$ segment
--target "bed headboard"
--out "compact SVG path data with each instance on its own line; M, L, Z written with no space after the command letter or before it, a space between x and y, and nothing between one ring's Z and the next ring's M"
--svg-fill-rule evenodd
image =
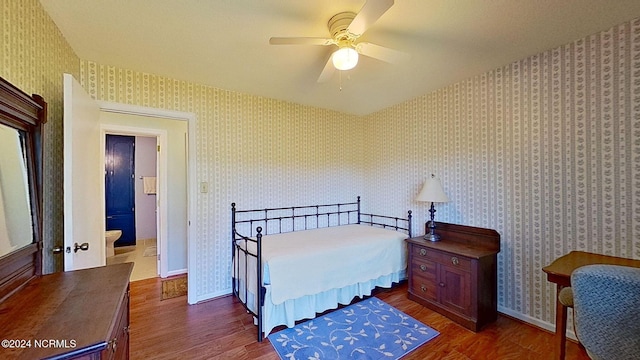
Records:
M231 203L232 219L232 233L252 237L257 235L257 227L261 228L261 234L263 235L333 226L352 224L365 224L407 232L411 237L411 210L408 211L407 218L402 218L361 212L361 204L360 195L355 202L314 205L271 208L244 210L238 210L235 203Z

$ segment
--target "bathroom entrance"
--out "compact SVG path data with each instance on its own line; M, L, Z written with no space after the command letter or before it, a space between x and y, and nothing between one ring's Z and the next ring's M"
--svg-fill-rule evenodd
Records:
M104 165L106 135L116 135L135 136L137 141L135 148L135 176L136 188L144 188L142 184L145 180L153 182L149 175L155 171L143 171L142 165L156 165L156 195L142 193L143 198L148 200L155 198L155 210L145 211L138 202L135 208L136 216L156 213L157 224L153 229L157 231L156 246L157 256L143 256L152 254L153 249L152 245L138 237L136 248L143 251L140 260L157 259L154 276L166 277L184 274L188 274L189 282L195 283L192 278L193 273L188 271L188 260L190 267L193 257L187 257L187 251L193 253L194 249L188 238L196 238L192 233L195 219L189 220L189 214L193 213L195 195L188 190L195 188L189 184L196 182L194 172L195 156L194 142L189 141L190 135L194 130L195 117L191 114L147 108L134 107L126 105L105 103L100 113L101 149L100 163ZM139 143L140 138L149 138L154 146L149 147L155 155L142 161L139 157L142 147ZM139 276L138 271L143 268L136 259L131 281L136 281L149 276ZM143 231L142 225L148 222L136 221L136 233ZM197 303L193 292L188 292L188 303ZM122 259L118 255L106 259L108 264ZM104 181L101 181L101 193L104 200Z
M121 235L113 244L107 238L107 264L130 262L136 263L131 279L136 280L158 276L158 213L157 209L158 203L156 196L158 160L158 138L153 136L137 134L115 133L105 132L105 206L107 233L116 231Z

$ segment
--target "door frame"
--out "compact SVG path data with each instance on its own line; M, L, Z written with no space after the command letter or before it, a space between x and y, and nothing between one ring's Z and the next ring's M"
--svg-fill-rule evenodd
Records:
M197 181L196 176L196 123L197 119L195 113L155 108L126 104L103 101L97 101L101 111L114 113L172 119L182 121L187 121L188 129L186 142L187 142L187 225L187 280L193 290L188 292L187 300L189 304L193 304L197 303L197 272L192 270L197 269L196 262L197 248L195 242L196 237L195 230L197 226L195 215ZM167 241L162 241L160 249L161 253L161 277L166 277L177 274L168 271L167 266L167 250L166 245ZM166 204L160 211L166 211ZM161 145L166 149L166 143ZM102 144L102 150L104 153L104 144ZM163 191L161 184L159 191ZM164 183L166 188L166 177ZM101 141L105 141L103 136ZM146 129L149 130L158 130L156 129ZM166 199L166 195L162 197ZM166 220L162 223L166 224Z

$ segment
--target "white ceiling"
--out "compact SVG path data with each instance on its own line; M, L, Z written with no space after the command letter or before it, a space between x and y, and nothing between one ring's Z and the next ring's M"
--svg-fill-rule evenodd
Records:
M368 114L526 57L570 42L640 16L640 0L399 0L359 39L409 53L412 59L402 65L393 65L362 56L356 69L336 74L326 83L315 82L334 47L302 45L269 45L270 36L330 37L326 23L332 15L344 11L359 12L365 0L55 0L40 0L75 52L82 59L235 91L361 115Z

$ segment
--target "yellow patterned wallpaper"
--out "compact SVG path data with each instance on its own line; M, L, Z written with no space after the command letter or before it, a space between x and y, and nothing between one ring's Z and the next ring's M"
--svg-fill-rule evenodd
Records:
M78 59L36 0L15 1L1 0L1 75L25 90L42 94L52 107L47 128L45 241L62 237L62 200L58 196L62 187L61 73L72 72L95 99L190 112L197 114L197 179L210 183L210 191L197 197L197 260L198 284L192 284L199 298L229 289L229 206L233 200L243 207L273 206L349 200L362 194L364 210L399 215L412 208L417 229L426 217L426 205L413 201L424 178L433 172L439 175L452 201L438 206L438 220L494 228L502 234L502 251L499 257L499 309L544 326L553 322L555 289L547 283L540 268L574 248L640 259L640 104L640 20L636 19L578 41L541 53L368 116L360 117L223 90Z
M62 101L63 97L62 74L66 72L77 76L79 72L79 60L56 26L43 9L37 0L0 0L0 38L2 42L0 46L0 76L12 83L28 94L39 94L48 102L48 118L44 128L44 202L43 206L44 222L43 231L44 251L49 253L53 246L63 245L63 170L61 165L63 157L62 134ZM63 269L61 255L53 257L45 255L44 272L59 271Z
M391 203L397 213L408 206L414 208L417 219L426 219L427 206L413 200L426 176L432 172L440 177L451 202L437 206L437 220L496 229L501 235L502 250L498 257L499 307L542 325L554 322L555 288L548 282L541 268L572 249L640 259L640 70L640 18L608 30L522 60L367 116L365 134L374 141L365 143L365 163L367 167L364 195L379 209Z

